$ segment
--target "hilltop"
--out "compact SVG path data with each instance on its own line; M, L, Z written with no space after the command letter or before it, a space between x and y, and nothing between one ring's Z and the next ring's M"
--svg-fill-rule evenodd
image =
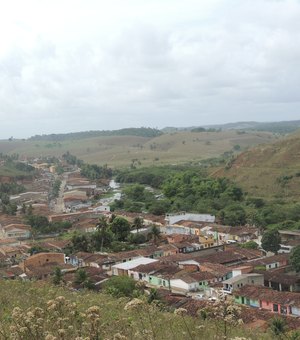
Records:
M241 186L246 191L255 196L262 197L275 197L289 199L298 199L300 195L300 133L296 133L288 137L273 144L263 145L255 147L240 154L233 160L224 167L214 172L214 176L220 177L224 176L233 180Z

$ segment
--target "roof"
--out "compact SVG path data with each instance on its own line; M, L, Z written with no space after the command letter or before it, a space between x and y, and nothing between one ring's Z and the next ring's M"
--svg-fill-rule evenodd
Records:
M294 305L300 308L300 294L292 292L281 292L267 288L262 286L252 285L246 285L235 291L234 296L241 296L255 300L260 300L279 304L286 305Z
M13 223L14 224L10 224L2 227L5 231L15 230L16 229L28 231L31 230L31 226L29 225Z
M179 267L179 266L172 264L171 265L161 261L157 261L157 262L143 265L139 265L139 266L135 268L135 271L142 273L145 273L158 276L162 276L170 278L177 273L182 271Z
M208 271L210 272L217 277L223 277L227 275L227 274L231 272L230 268L227 267L223 265L215 263L203 262L200 265L201 272L202 271ZM204 270L201 268L205 268Z
M149 258L142 257L140 258L118 264L112 266L112 268L115 268L125 270L130 270L134 268L144 264L148 264L153 262L157 262L157 260Z

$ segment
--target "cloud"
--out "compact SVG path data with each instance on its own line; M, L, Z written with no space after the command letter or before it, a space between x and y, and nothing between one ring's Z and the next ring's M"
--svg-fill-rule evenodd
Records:
M9 136L24 137L34 134L97 129L114 129L131 126L144 126L161 127L173 125L182 126L208 124L246 120L273 120L296 119L299 110L300 48L300 5L298 1L269 1L257 0L203 1L189 0L184 2L176 0L130 1L57 1L45 2L29 0L9 2L0 14L0 137L5 138Z

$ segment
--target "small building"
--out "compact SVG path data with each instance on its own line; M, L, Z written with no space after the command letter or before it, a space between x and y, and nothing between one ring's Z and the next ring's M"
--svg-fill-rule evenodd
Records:
M248 284L264 286L264 278L263 274L249 273L250 274L245 274L237 275L227 280L223 281L223 290L231 294L237 289L244 286Z

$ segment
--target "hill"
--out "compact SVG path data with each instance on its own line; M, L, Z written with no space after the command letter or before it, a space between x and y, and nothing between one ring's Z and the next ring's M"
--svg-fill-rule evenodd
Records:
M192 162L196 163L204 159L214 157L218 157L227 152L239 151L263 143L270 143L278 137L271 133L265 132L248 132L232 131L210 132L200 132L180 131L182 132L165 133L154 137L130 135L120 135L79 138L78 134L75 139L70 139L70 134L67 139L56 141L40 139L0 141L0 152L11 154L16 153L22 158L46 156L54 156L58 157L67 151L88 163L105 164L114 167L127 167L134 163L134 165L142 166L185 163Z
M291 133L299 129L300 129L300 120L295 120L293 121L267 122L257 122L253 121L243 122L238 122L222 124L210 125L204 125L199 127L207 129L214 129L218 130L219 129L223 131L232 130L255 131L261 131L285 134ZM185 131L190 131L198 127L197 125L192 127L177 127L179 128L171 127L167 127L161 130L164 132Z
M242 153L226 166L214 172L214 176L224 176L233 180L241 186L246 191L255 196L262 197L274 197L290 199L299 199L300 195L300 132L273 144L265 145L261 145Z

